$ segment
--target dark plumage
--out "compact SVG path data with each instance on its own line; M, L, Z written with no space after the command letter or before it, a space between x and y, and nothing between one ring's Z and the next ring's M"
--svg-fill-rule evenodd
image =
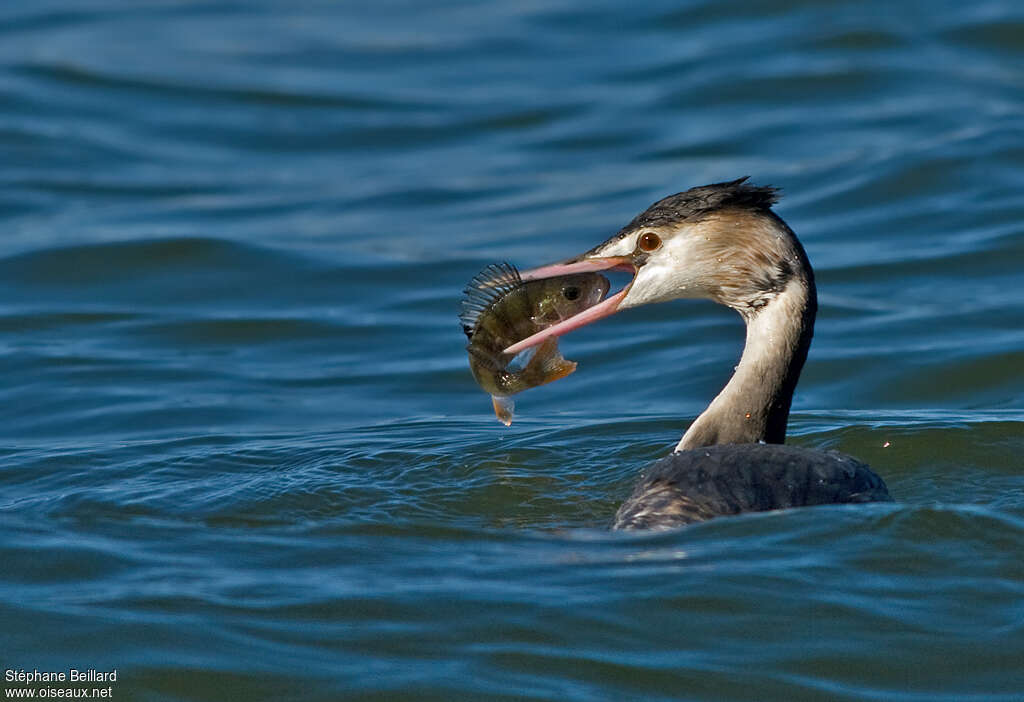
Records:
M837 453L783 446L792 397L813 336L817 302L813 270L801 243L786 223L771 209L779 197L776 188L752 186L743 179L693 188L656 201L608 240L579 257L541 269L552 272L627 267L636 271L632 283L611 298L615 304L564 329L571 330L624 309L682 298L709 299L739 312L747 327L746 345L729 381L704 412L691 423L672 454L649 469L618 514L614 526L619 529L672 527L723 515L818 504L890 500L883 481L860 461Z
M676 452L656 462L645 471L631 495L618 510L613 525L615 529L671 528L709 519L713 517L749 511L763 511L813 505L891 501L890 496L883 481L865 464L845 454L781 445L726 444Z
M770 212L770 208L778 201L779 190L771 186L756 186L745 184L749 177L745 176L736 180L697 187L662 198L635 217L608 241L624 238L642 227L656 227L696 220L711 213L731 209L761 212ZM607 245L607 241L587 254Z
M732 208L755 211L768 211L778 200L778 190L770 186L755 186L746 184L747 176L734 181L712 184L695 188L668 196L656 202L634 218L622 231L630 231L643 226L660 226L666 224L676 224L684 221L697 219L708 213Z

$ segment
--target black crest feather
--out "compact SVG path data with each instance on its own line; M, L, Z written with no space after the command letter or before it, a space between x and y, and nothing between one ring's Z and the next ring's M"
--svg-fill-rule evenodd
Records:
M754 186L747 183L749 175L736 180L696 187L686 191L668 196L656 202L632 220L621 232L630 232L640 227L665 225L687 220L698 219L712 212L730 208L760 211L767 211L778 201L779 189L769 186Z

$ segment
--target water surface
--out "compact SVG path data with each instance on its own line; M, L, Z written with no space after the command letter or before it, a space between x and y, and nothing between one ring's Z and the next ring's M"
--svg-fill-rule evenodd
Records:
M740 10L709 2L527 2L243 3L86 1L10 3L0 7L0 555L0 664L6 669L118 669L114 698L145 700L1006 700L1020 699L1024 636L1024 98L1024 12L1014 3L754 2ZM501 427L469 374L456 317L461 286L484 265L504 259L525 267L589 250L662 195L744 175L785 189L778 211L800 236L816 269L821 303L816 335L790 418L791 443L846 451L871 463L889 484L895 503L746 515L661 534L611 534L606 527L640 470L669 449L730 375L744 338L738 317L709 303L679 302L632 311L574 334L562 347L581 367L568 379L521 395L513 427Z

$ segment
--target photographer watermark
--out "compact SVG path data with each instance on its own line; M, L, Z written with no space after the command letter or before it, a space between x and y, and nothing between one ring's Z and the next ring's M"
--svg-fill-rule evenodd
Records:
M54 671L41 671L37 669L5 669L4 674L5 685L3 699L113 699L114 684L118 679L118 670L102 671L91 669L82 670L71 668L66 670Z

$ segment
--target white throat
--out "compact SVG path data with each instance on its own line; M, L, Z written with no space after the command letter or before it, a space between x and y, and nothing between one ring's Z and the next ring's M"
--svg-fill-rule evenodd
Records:
M800 276L795 276L759 310L747 317L746 343L740 360L731 379L703 413L693 422L676 447L677 451L717 444L766 442L783 444L792 394L806 355L813 329L816 299L813 283Z

